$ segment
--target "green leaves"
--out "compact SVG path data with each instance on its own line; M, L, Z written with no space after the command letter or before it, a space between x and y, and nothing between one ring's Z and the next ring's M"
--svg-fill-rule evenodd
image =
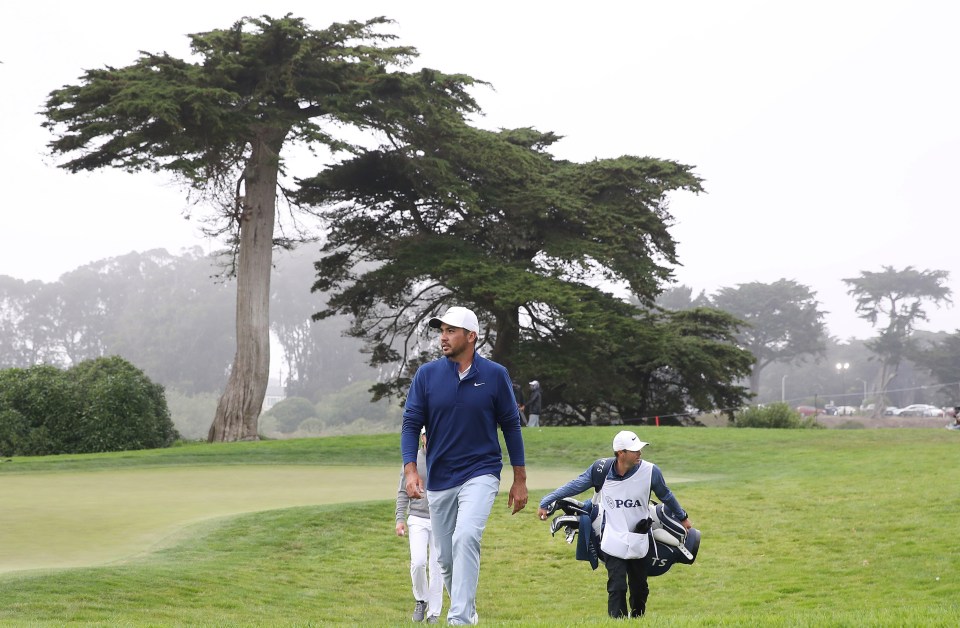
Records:
M417 54L414 48L380 46L394 37L378 30L390 21L383 18L334 25L322 30L310 29L302 19L288 15L282 18L244 18L229 28L191 35L191 48L200 61L185 61L166 54L143 53L131 66L85 71L80 83L52 91L44 107L45 125L58 137L49 144L52 154L70 157L61 166L73 172L111 166L129 171L167 169L198 189L231 184L224 179L249 157L249 143L268 127L301 140L339 146L343 145L313 121L320 118L357 124L370 123L360 111L369 110L393 75L388 66L403 67ZM463 88L457 80L445 79L448 94Z
M322 317L337 312L353 315L357 332L374 346L396 346L403 360L394 372L407 374L427 346L423 321L448 305L469 304L481 314L484 341L493 357L524 379L541 378L555 417L577 422L655 407L682 410L689 388L701 387L702 373L681 372L694 383L677 386L675 376L667 377L668 363L652 358L676 354L664 346L678 341L663 320L597 288L603 281L628 285L643 303L651 303L676 260L665 197L672 190L700 191L700 183L689 167L662 160L626 156L580 164L557 159L547 152L558 136L528 128L488 131L443 119L415 120L397 133L395 143L356 156L302 182L298 201L313 205L331 226L315 288L333 290ZM742 373L746 358L738 356L728 370L711 369L727 378L698 395L707 408L713 396L739 400L741 388L723 388ZM727 320L710 330L725 340L703 337L703 345L728 343ZM395 353L377 352L386 361Z
M0 447L10 455L39 455L131 450L164 447L171 445L176 436L161 386L153 383L138 369L118 356L82 362L66 371L47 366L0 371Z

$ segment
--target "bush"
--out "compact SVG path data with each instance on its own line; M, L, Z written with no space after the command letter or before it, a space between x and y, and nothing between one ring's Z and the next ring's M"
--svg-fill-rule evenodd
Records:
M24 446L29 432L29 424L25 417L15 409L10 408L0 409L0 457L8 457L12 456Z
M26 430L15 449L10 455L42 455L71 452L80 438L78 418L81 408L74 382L61 370L52 366L40 365L24 369L17 368L0 371L0 412L15 411L27 422Z
M314 406L310 400L300 397L290 397L279 402L270 409L265 415L268 415L276 420L276 427L277 431L287 434L291 433L297 430L300 424L307 419L315 418L316 414Z
M167 447L178 437L170 417L162 387L150 381L143 372L118 356L82 362L65 372L47 365L25 369L11 369L0 372L0 439L13 455L43 455L65 453L85 453Z
M162 385L154 383L139 369L120 357L115 356L82 362L67 372L68 376L74 379L83 401L80 436L76 452L120 451L168 447L178 436L171 420Z
M813 418L804 418L799 413L783 403L776 403L765 406L749 407L735 414L733 424L736 427L795 429L814 429L824 427Z
M360 381L352 384L337 391L327 394L318 402L316 414L329 426L354 424L360 419L365 419L371 423L398 426L402 421L402 408L399 404L383 399L372 403L370 389L372 382L366 381ZM347 433L365 433L352 431Z
M296 431L305 435L313 436L323 434L325 427L324 423L321 419L314 417L303 420L299 425Z

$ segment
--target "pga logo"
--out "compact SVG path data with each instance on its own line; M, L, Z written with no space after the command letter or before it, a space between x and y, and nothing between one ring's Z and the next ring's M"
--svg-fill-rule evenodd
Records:
M643 500L624 499L615 499L609 496L605 498L605 505L607 509L632 508L636 508L645 507L645 504Z

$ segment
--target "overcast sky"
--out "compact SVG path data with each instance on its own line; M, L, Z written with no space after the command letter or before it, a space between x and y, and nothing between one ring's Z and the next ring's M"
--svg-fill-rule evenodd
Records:
M532 126L565 136L553 152L576 162L629 154L673 159L694 166L708 193L675 195L671 202L680 262L676 279L699 292L755 281L795 280L814 289L825 310L830 333L842 339L875 335L856 315L842 279L888 266L950 271L949 286L960 305L960 176L960 82L956 79L960 52L960 3L937 1L820 1L787 3L734 1L530 2L492 0L472 3L443 1L255 2L208 3L173 0L135 7L128 2L50 2L41 0L8 5L0 29L0 77L5 87L0 106L0 168L4 193L0 239L0 274L47 281L90 261L160 247L175 253L196 243L211 251L219 247L201 237L198 222L184 219L185 195L175 184L160 177L109 172L71 175L57 169L44 150L51 137L40 125L39 112L49 91L76 81L84 70L132 63L140 50L187 56L187 34L228 27L241 16L292 13L319 29L335 22L383 15L398 21L392 31L421 51L420 64L489 81L494 89L477 89L486 128ZM926 330L955 332L960 328L960 307L931 310Z

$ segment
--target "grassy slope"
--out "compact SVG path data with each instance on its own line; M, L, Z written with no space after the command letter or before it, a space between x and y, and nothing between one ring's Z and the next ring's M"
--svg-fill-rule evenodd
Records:
M958 625L960 564L956 550L960 496L955 469L960 433L943 430L841 430L791 431L649 428L639 435L652 443L647 457L660 465L668 479L688 478L671 486L705 537L696 565L674 567L667 575L651 580L649 625ZM392 499L346 505L297 507L196 524L176 543L145 557L109 567L0 575L0 621L11 625L78 622L137 625L406 624L411 606L406 542L393 536ZM502 491L485 535L479 605L482 622L548 625L605 622L605 574L573 559L572 549L533 516L533 507L511 518ZM396 435L223 445L193 445L164 451L22 460L0 464L0 476L62 472L78 474L123 468L212 465L355 465L366 461L396 467ZM582 468L607 451L614 428L555 428L525 432L530 472L551 467ZM343 490L363 495L363 486L345 486Z

